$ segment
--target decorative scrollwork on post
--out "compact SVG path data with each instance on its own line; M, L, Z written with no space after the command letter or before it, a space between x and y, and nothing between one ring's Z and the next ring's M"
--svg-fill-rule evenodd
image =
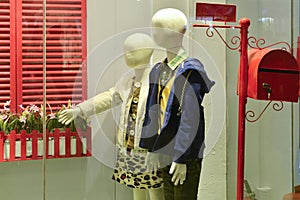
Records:
M292 49L289 43L287 42L278 42L265 46L264 46L266 43L265 39L262 38L258 39L253 36L250 36L248 39L248 46L254 49L258 49L260 50L276 46L280 45L284 45L280 48L283 50L290 51L288 52L292 53Z
M230 43L226 42L226 41L217 29L213 26L206 28L206 34L208 37L212 37L214 36L214 32L216 32L221 39L227 47L231 50L236 50L240 48L240 42L241 44L240 40L241 41L240 37L236 36L232 37L230 41Z
M273 104L273 109L276 111L281 111L283 108L283 102L281 101L279 102L277 102Z
M273 101L269 101L269 102L258 116L259 117L255 118L256 116L255 112L252 110L250 110L246 112L246 116L245 119L249 122L255 122L259 120L262 115L266 110L272 102ZM281 101L279 102L275 102L272 107L273 107L273 110L277 111L281 111L283 108L283 102Z

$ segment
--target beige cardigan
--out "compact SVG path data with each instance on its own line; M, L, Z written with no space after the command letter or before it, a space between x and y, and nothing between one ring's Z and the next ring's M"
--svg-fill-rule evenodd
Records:
M104 92L99 94L92 98L78 105L82 112L85 117L88 117L95 114L100 113L113 107L121 104L120 110L121 108L118 129L116 136L117 145L124 147L125 143L125 136L127 128L127 124L130 106L131 101L132 97L129 96L134 79L134 74L126 74L122 76L115 86ZM134 147L135 149L139 148L139 144L144 118L146 104L149 86L149 73L150 69L146 68L141 81L141 88L139 98L137 113L136 123L135 130Z

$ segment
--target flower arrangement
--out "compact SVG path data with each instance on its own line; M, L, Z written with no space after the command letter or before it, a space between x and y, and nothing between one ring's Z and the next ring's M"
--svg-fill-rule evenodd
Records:
M10 101L7 101L4 105L4 109L0 113L0 131L2 131L6 134L8 134L14 129L18 134L21 130L25 130L29 133L36 129L39 133L43 131L43 117L44 117L42 109L43 105L38 106L36 105L31 105L24 107L21 104L19 107L21 112L15 112L11 111L10 106ZM48 105L50 112L45 115L46 119L45 118L46 127L50 133L56 128L62 129L69 128L75 132L76 130L75 124L79 124L81 129L85 130L87 126L86 120L81 118L76 119L77 122L72 121L70 124L66 125L59 122L58 119L60 114L63 110L72 108L73 106L70 101L67 106L63 105L60 109L55 112L53 112L51 107L52 106Z

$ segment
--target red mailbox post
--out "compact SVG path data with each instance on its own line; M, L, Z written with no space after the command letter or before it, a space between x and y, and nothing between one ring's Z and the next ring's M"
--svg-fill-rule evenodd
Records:
M300 70L300 36L298 36L297 51L297 55L298 67L299 72ZM300 73L299 76L299 90L298 95L300 98Z
M203 27L212 28L217 31L216 28L229 28L240 29L240 44L238 48L235 48L240 50L240 66L238 87L239 89L238 94L239 92L239 106L238 111L239 109L238 118L238 142L237 175L237 186L236 196L237 200L243 200L244 184L244 161L245 139L245 118L247 98L247 93L248 65L248 29L250 25L250 20L247 18L242 18L239 22L240 26L218 25L214 26L206 24L194 24L193 27ZM222 39L229 48L229 46L222 37Z
M250 20L247 18L240 19L239 26L226 25L227 21L235 21L235 5L217 4L211 4L197 3L196 8L196 19L211 21L215 19L218 21L224 21L225 25L198 24L194 24L193 27L206 27L207 29L206 33L210 38L214 35L207 32L214 30L219 35L226 46L232 50L239 50L240 54L240 65L238 79L238 93L239 97L238 114L238 142L237 165L237 174L236 197L237 200L243 200L244 186L244 166L245 144L245 129L246 109L247 97L256 99L273 100L297 102L298 100L298 90L300 97L299 82L299 69L297 63L291 54L284 50L274 50L270 51L267 47L262 48L259 46L259 42L265 43L263 39L256 40L256 37L248 37L248 29L250 25ZM239 46L235 47L231 47L225 40L218 31L217 28L240 29L240 37L236 36L232 38L231 43L236 44L236 40L239 40ZM269 47L281 44L288 44L284 42L279 42L268 46ZM299 41L298 37L298 63L300 59ZM248 57L248 46L253 48ZM251 46L249 40L254 40L255 46ZM219 10L222 10L223 17L219 13L215 13ZM202 5L206 9L201 9ZM215 7L219 9L214 9Z

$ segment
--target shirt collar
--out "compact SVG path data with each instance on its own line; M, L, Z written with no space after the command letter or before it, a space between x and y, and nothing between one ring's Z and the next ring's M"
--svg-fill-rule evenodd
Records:
M186 51L185 50L181 50L172 60L167 63L167 59L164 60L164 63L168 64L166 65L170 67L170 69L175 70L177 67L178 66L186 59L188 58L188 55Z

